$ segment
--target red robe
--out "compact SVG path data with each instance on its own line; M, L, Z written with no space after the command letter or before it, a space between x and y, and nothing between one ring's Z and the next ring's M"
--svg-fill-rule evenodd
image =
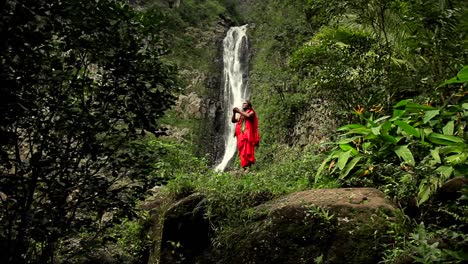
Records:
M249 118L241 116L236 124L235 133L237 140L237 145L241 166L243 168L251 165L255 163L255 146L258 146L260 138L258 131L258 119L253 109L248 109L247 113L253 112L253 115Z

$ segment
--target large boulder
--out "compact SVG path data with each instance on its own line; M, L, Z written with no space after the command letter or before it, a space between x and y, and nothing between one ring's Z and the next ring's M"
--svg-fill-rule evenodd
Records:
M391 238L386 234L390 223L388 219L392 219L396 214L396 209L378 190L370 188L350 188L346 189L324 189L310 190L291 194L279 199L267 203L257 208L261 215L239 235L233 256L228 257L224 263L368 263L378 263L381 259L384 245L391 242Z
M200 211L203 198L197 194L187 197L165 213L160 239L159 256L153 263L252 263L260 264L287 263L377 263L382 259L384 246L393 240L388 234L389 227L397 213L395 206L385 198L380 191L370 188L348 188L344 189L324 189L310 190L291 194L257 206L253 218L243 226L238 227L231 237L229 242L213 250L209 242L211 230Z
M201 194L195 193L176 201L172 201L161 199L156 199L157 202L152 202L152 211L155 216L155 225L152 230L152 234L154 237L155 243L149 258L149 263L153 264L174 263L194 263L193 259L202 254L204 250L209 247L210 242L209 237L210 233L208 221L204 217L204 210L200 206L204 198Z

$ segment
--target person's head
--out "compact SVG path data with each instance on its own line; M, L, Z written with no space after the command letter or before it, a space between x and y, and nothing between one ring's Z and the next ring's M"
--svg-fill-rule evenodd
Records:
M244 111L249 109L252 108L252 104L251 104L250 100L244 100L243 105L242 103L242 107Z

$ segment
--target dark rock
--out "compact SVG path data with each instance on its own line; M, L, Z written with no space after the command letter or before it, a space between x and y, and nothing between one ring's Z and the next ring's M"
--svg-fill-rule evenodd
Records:
M468 184L468 179L464 177L456 177L454 178L449 180L445 183L442 186L438 191L438 198L443 201L454 200L458 199L462 194L461 192L462 188Z
M243 234L239 235L237 245L232 256L217 263L313 263L319 259L326 263L376 263L381 259L384 245L391 242L391 238L387 237L386 233L389 223L384 219L393 217L396 213L394 206L384 198L382 193L377 190L369 188L355 188L351 189L331 189L311 190L292 194L257 207L258 211L263 212L264 217L247 226Z
M209 237L210 233L208 221L204 217L204 210L200 205L204 197L197 192L176 202L164 211L166 212L158 214L162 217L156 222L161 224L155 230L156 238L156 244L153 250L149 263L193 263L192 260L203 253L204 250L209 247L210 243Z
M227 243L215 249L210 247L211 231L207 221L203 218L202 205L203 197L199 194L193 194L175 203L163 215L159 229L163 231L157 239L159 243L155 248L151 263L253 263L257 264L292 263L314 263L318 261L325 263L377 263L381 260L385 245L392 243L392 238L387 235L387 230L398 212L393 204L386 200L380 191L370 188L350 188L348 189L324 189L312 190L295 193L261 204L255 208L256 214L243 226L239 226Z

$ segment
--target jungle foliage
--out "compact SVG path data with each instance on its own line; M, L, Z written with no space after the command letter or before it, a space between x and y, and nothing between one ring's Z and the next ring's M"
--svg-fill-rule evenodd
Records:
M142 143L138 138L149 132L157 134L157 121L173 103L177 92L175 68L162 62L161 57L167 52L159 38L156 19L131 9L127 4L117 1L8 1L1 2L0 41L1 78L0 157L0 189L1 195L0 218L0 245L2 249L0 263L37 263L72 262L96 246L96 241L114 240L104 233L106 229L123 220L135 217L135 205L148 189L165 180L148 173L152 170L152 162L165 152Z
M316 98L332 103L327 105L340 125L335 133L330 130L329 139L315 153L331 148L319 167L311 163L311 170L316 172L313 182L334 179L338 185L350 187L371 186L382 190L412 217L410 226L415 228L411 237L403 231L398 238L401 242L387 252L386 263L394 263L405 257L419 263L431 263L442 261L457 263L467 258L462 253L466 247L466 218L468 211L466 205L466 186L455 200L444 200L438 189L452 179L466 179L466 85L462 77L466 74L467 48L467 5L461 1L313 1L299 2L294 9L299 16L288 17L288 8L271 8L287 5L289 1L271 1L254 4L260 14L252 16L256 23L253 35L258 38L251 75L257 111L266 122L263 126L264 134L260 155L265 163L274 162L278 144L294 144L294 130L302 116L315 110L312 105ZM448 241L452 235L455 242L442 245L427 239ZM298 31L302 32L282 38L286 34ZM269 33L257 36L256 30ZM422 221L425 225L413 225ZM295 31L287 28L294 25Z
M434 97L433 88L445 80L455 75L463 66L467 59L466 36L467 29L466 14L466 4L461 1L391 1L387 0L365 1L315 1L262 1L254 4L250 16L256 26L252 30L255 52L251 76L251 81L258 110L262 115L262 119L275 120L275 125L265 124L265 138L280 141L286 138L278 135L292 135L294 127L302 115L309 111L310 104L316 97L331 103L331 107L338 120L344 121L351 118L347 113L358 104L365 105L382 104L386 111L391 111L391 106L401 100L409 98L419 98L423 101L430 97Z
M135 9L118 0L81 1L8 0L0 2L0 58L1 62L0 117L0 263L144 263L151 241L146 232L151 217L138 206L152 187L164 185L163 192L178 199L197 191L205 196L206 216L214 230L213 246L228 249L234 235L252 216L252 207L280 195L311 188L326 188L372 186L381 190L407 213L405 226L395 225L390 234L396 241L386 252L382 263L394 263L406 258L415 263L460 263L466 259L468 210L466 187L453 199L441 199L438 189L455 177L466 179L468 157L466 135L467 106L466 77L468 17L467 4L462 1L382 0L358 1L318 0L280 0L248 1L188 0L175 7L175 1L129 1L146 5L144 9ZM257 164L249 174L212 172L204 159L193 155L198 146L191 136L178 141L161 137L160 123L194 128L194 121L177 119L173 112L167 114L182 86L205 93L205 83L192 85L191 80L201 76L218 76L216 36L220 19L230 24L248 23L252 50L250 77L254 106L259 115L262 142L257 154ZM294 145L293 131L302 116L314 110L311 102L317 98L330 102L330 110L341 125L337 131L329 131L330 142L314 142L304 147Z

